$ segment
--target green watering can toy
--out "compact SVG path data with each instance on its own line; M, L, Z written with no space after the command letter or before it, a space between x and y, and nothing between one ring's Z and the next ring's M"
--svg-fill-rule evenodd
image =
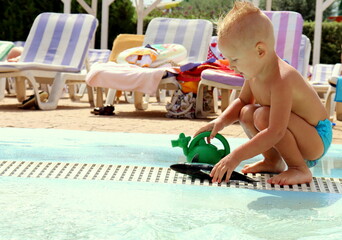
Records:
M223 144L224 148L219 150L217 147L210 143L206 142L205 138L209 137L211 132L207 131L208 132L203 132L197 135L191 142L188 147L188 144L192 138L190 136L186 137L184 133L180 133L178 140L171 140L172 147L179 147L183 148L183 153L187 158L187 162L192 163L205 163L214 165L218 162L224 157L230 153L230 147L227 140L221 134L217 134L215 137Z

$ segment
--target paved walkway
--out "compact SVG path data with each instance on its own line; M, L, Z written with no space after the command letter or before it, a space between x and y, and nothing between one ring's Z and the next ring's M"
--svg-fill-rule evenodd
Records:
M115 105L115 116L95 116L89 112L92 110L84 97L81 102L72 102L68 99L61 99L58 108L50 111L30 110L23 110L18 108L19 104L15 97L5 97L0 103L0 110L1 114L0 127L33 128L44 128L67 129L94 131L125 132L164 134L178 134L183 132L187 135L192 135L202 126L217 116L217 114L206 119L170 119L165 117L166 110L164 105L152 102L147 111L136 111L133 104L121 103ZM227 137L247 138L239 124L235 124L224 129L221 133ZM336 125L333 130L334 134L333 141L334 144L342 144L342 121L335 121Z

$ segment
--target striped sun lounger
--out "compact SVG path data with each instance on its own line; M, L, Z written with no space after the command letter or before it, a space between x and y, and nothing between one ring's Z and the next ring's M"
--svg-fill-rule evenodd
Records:
M18 62L14 63L4 63L0 64L0 77L26 77L33 87L38 107L43 110L56 108L64 86L71 77L67 74L72 74L72 81L68 84L83 82L85 81L84 76L77 78L77 74L81 72L88 50L91 41L93 37L98 24L97 20L94 16L87 14L42 13L38 15L33 24L26 40L23 52ZM38 87L41 79L44 79L44 83L51 84L51 89L47 102L41 102L39 96L39 91ZM23 80L20 86L16 86L23 88L25 87Z

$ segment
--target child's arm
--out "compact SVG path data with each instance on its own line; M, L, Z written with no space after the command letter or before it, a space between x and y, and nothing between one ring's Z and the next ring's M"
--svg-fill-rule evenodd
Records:
M248 159L266 151L276 145L284 136L286 132L289 122L292 106L292 92L291 87L289 83L286 79L280 79L279 81L275 81L272 85L270 90L271 94L270 99L270 106L269 104L270 111L268 127L262 130L249 141L245 144L238 148L234 154L238 158L242 160Z
M220 182L224 173L227 173L227 177L224 181L228 181L232 171L238 166L241 161L251 158L268 150L277 144L284 136L286 132L291 112L292 104L292 95L290 83L284 79L279 79L279 81L274 81L270 87L271 96L270 97L270 111L268 127L262 130L249 141L237 148L217 164L215 166L211 173L214 182L216 181Z
M253 99L248 82L249 81L245 81L240 94L238 98L233 101L225 110L221 115L198 130L194 135L195 136L196 136L200 133L206 131L211 131L211 134L208 140L213 139L219 131L220 131L225 127L237 121L238 121L240 112L243 107L244 106L253 102Z

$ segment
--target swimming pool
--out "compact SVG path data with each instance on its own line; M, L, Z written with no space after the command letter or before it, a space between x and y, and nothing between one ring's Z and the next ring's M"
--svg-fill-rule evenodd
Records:
M275 239L313 239L342 239L342 205L341 194L282 191L272 191L189 185L151 183L151 182L82 180L4 177L0 178L0 235L2 239L159 239ZM181 148L171 148L170 141L178 137L173 135L138 134L71 131L44 129L4 129L0 133L3 137L0 143L1 161L14 161L67 162L71 164L81 163L120 164L147 167L164 168L178 161L184 160ZM341 146L333 145L324 161L314 168L314 176L341 178ZM228 139L232 149L242 143L245 139Z

